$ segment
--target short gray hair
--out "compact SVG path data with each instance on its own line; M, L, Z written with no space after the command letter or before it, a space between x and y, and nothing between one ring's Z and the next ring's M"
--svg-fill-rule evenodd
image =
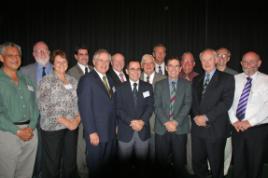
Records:
M0 45L0 53L1 55L6 51L4 50L8 47L14 47L18 49L20 56L22 54L21 47L17 44L13 42L4 42L4 43Z

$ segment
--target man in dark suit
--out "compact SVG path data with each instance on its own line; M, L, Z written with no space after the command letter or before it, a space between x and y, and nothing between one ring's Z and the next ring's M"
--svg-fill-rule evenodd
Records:
M166 76L164 75L159 74L155 72L155 60L153 56L149 54L145 54L142 56L141 65L143 71L141 75L140 79L149 83L152 84L152 85L154 89L155 83L159 81L166 78ZM153 163L155 160L155 130L154 132L155 126L155 114L153 113L149 120L150 126L151 137L150 140L150 158Z
M87 151L87 161L89 172L90 177L106 177L103 174L109 175L111 166L111 162L115 153L115 124L116 126L115 117L114 102L113 93L115 89L111 78L106 76L106 72L108 71L111 58L109 51L102 49L96 51L93 57L94 70L93 70L87 75L82 76L79 82L78 89L78 101L79 109L82 121L84 128L84 135L86 143Z
M68 74L69 74L74 77L79 81L80 77L88 73L93 69L92 67L88 65L89 59L89 55L87 47L83 45L75 47L75 51L74 58L76 59L77 63L76 65L69 69ZM81 178L88 178L88 171L86 161L86 145L83 136L83 125L82 122L79 126L78 138L77 145L77 170L80 177Z
M168 173L174 170L177 177L178 176L182 176L184 172L184 168L186 161L186 148L187 134L189 131L189 119L188 114L190 110L191 106L192 99L191 90L191 83L183 79L179 79L179 75L181 68L179 60L175 58L170 58L167 63L166 69L168 74L168 78L160 81L155 85L155 105L156 123L155 127L156 139L156 159L160 167L161 175L169 176ZM172 157L172 161L174 164L174 169L170 169L170 154Z
M205 72L205 74L195 77L192 84L193 88L193 100L192 107L193 117L192 128L193 168L196 175L201 178L205 178L209 175L207 161L208 160L210 165L213 178L223 178L224 156L224 151L226 140L228 136L230 127L229 128L228 111L232 104L234 93L234 77L228 74L216 70L217 54L215 50L207 49L202 51L199 56L201 61L202 67Z
M124 71L125 63L125 57L120 53L116 53L112 56L111 61L111 67L108 72L108 74L112 79L116 87L120 86L122 83L128 80L128 76L126 75Z
M141 69L139 61L130 60L127 69L127 73L129 76L129 81L124 83L117 89L116 96L116 109L118 117L118 123L119 155L120 159L124 163L129 161L131 157L133 152L135 152L135 155L138 162L142 164L147 159L149 148L150 129L149 120L153 112L153 90L152 85L146 82L139 80L141 73Z

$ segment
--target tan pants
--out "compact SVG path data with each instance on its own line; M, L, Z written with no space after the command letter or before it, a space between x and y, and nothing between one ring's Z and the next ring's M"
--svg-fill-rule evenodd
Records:
M38 139L36 130L35 128L33 138L29 141L23 141L17 136L9 132L1 131L0 129L0 178L31 178L33 173L35 158L36 158L37 146ZM28 125L21 125L23 126L18 126L21 127L25 127Z

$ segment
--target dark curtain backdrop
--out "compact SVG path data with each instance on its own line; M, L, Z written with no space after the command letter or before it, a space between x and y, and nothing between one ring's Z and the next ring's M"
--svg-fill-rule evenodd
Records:
M60 48L66 51L70 60L70 66L75 64L73 57L73 50L76 45L82 43L87 45L89 49L91 58L94 51L99 48L107 48L111 53L120 52L124 53L127 59L140 59L144 53L151 53L153 45L159 42L164 43L167 47L167 52L168 56L179 56L185 51L192 51L197 59L197 71L200 71L200 63L198 59L199 52L205 48L218 48L223 46L229 48L232 53L232 59L228 65L241 72L240 61L243 53L249 50L255 50L260 54L263 60L261 71L268 73L268 63L264 60L268 58L267 42L268 36L267 6L256 1L248 2L244 2L220 0L176 0L178 1L164 0L145 1L120 0L114 1L92 0L87 2L75 1L67 1L63 3L48 3L40 1L9 2L0 13L0 43L7 41L12 41L17 43L22 46L23 52L23 66L34 61L32 57L32 46L38 40L43 40L47 42L51 50ZM20 7L20 12L14 9Z

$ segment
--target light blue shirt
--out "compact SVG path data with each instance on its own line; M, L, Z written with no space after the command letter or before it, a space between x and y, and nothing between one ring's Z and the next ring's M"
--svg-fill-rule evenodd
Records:
M36 74L36 80L38 84L39 82L42 78L43 67L45 67L46 76L47 75L49 74L52 73L52 65L53 64L49 63L44 66L37 63L36 62L37 67Z
M178 87L177 86L177 81L179 80L174 80L168 79L169 83L170 96L173 89L173 84L171 83L175 82L175 87ZM176 89L177 88L175 88L175 89Z
M210 72L210 73L207 73L206 71L203 83L204 84L207 78L206 78L208 74L209 74L209 81L210 81L214 74L216 70L215 68L214 70Z

